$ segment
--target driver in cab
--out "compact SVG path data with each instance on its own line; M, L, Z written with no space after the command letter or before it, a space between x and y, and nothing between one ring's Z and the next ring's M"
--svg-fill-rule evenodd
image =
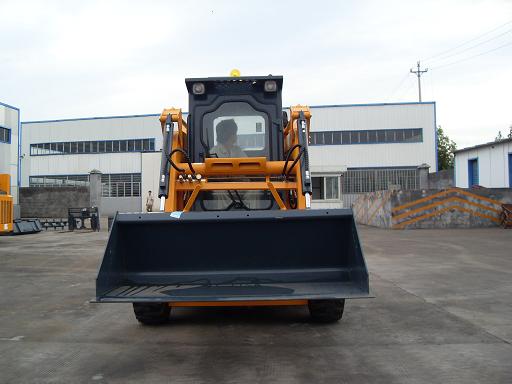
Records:
M217 145L210 149L210 154L217 157L222 158L231 158L248 157L245 153L237 144L237 132L238 128L236 122L232 119L226 119L217 124L216 128L217 140Z

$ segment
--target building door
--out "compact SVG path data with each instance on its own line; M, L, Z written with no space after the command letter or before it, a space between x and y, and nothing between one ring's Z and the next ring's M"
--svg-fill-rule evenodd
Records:
M512 188L512 153L509 153L508 156L508 160L509 178L509 187Z
M471 187L470 188L475 185L479 185L479 174L478 163L478 159L476 158L477 159L472 159L468 160L468 187Z

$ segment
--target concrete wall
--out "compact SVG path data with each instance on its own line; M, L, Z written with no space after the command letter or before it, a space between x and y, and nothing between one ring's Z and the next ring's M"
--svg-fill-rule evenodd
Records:
M357 223L385 228L391 228L391 203L390 198L393 192L391 191L377 191L364 194L360 194L358 198L353 203L353 210L355 219Z
M141 212L141 197L110 198L101 196L101 173L92 172L90 186L78 187L20 187L21 217L58 218L62 218L67 217L67 209L71 207L81 207L98 206L101 216L105 217L110 216L114 216L116 212Z
M67 210L71 207L86 207L90 205L90 192L88 187L22 187L20 190L20 195L21 217L28 218L66 218L68 214Z
M428 174L428 189L444 189L452 187L455 185L454 174L454 169L447 170L443 170L436 172Z
M507 188L512 186L512 180L510 180L510 173L508 157L512 152L512 141L505 141L501 143L491 143L488 145L455 153L455 165L456 187L466 188L470 187L468 179L469 175L468 170L468 161L471 159L478 159L479 181L479 185L489 188Z
M485 189L471 190L455 188L440 190L387 191L364 194L356 201L353 207L355 218L358 223L384 228L405 229L430 228L459 228L492 227L500 224L501 203L512 203L512 189Z
M141 197L110 198L106 197L101 197L100 213L102 217L110 216L114 216L116 212L124 213L129 212L141 212Z

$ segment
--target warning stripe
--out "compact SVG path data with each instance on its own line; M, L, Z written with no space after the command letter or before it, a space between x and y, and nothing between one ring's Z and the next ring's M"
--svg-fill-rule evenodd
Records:
M423 198L418 199L408 203L393 208L392 211L393 212L399 211L406 208L411 207L418 204L432 200L435 198L446 195L447 194L453 192L453 189L448 189Z
M467 208L457 205L450 205L450 206L440 209L434 211L430 213L425 214L397 224L393 224L393 228L397 229L401 229L405 227L418 221L423 220L427 218L439 215L449 210L453 209L468 213L484 218L488 219L498 224L500 221L498 218L478 212L471 209Z
M436 193L426 197L418 199L413 201L393 208L391 212L396 212L422 203L427 202L439 197L444 196L451 193L459 193L478 200L482 200L490 203L499 207L501 207L501 202L496 200L491 199L483 196L468 192L459 188L451 188L446 190Z
M443 204L454 201L474 206L482 209L491 211L498 214L502 211L479 203L474 202L455 196L454 196L436 202L431 204L426 205L403 213L395 216L393 216L393 220L398 221L403 218L411 216L417 213L431 209Z

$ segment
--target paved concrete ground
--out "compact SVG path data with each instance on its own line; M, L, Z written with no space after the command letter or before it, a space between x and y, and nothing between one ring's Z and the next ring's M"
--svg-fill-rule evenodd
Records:
M500 229L397 231L361 228L361 235L371 275L371 286L377 299L348 301L342 322L334 325L315 325L308 323L307 311L301 308L245 309L183 309L174 313L174 321L165 327L141 327L134 318L129 304L91 304L87 301L94 296L94 279L107 237L106 233L78 233L52 232L16 237L0 237L0 383L73 383L77 382L116 383L250 383L330 383L353 382L394 383L512 383L512 232Z

